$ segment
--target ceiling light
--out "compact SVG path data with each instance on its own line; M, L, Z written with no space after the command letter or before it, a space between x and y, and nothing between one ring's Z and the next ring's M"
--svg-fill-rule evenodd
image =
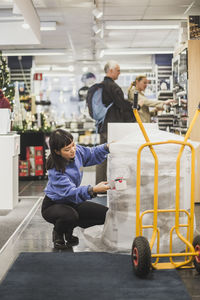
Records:
M70 72L74 71L74 66L72 65L71 64L68 68L68 69Z
M75 76L73 74L64 72L64 73L59 72L61 73L46 72L42 74L44 75L42 76L47 77L56 77L54 76L59 77L68 77Z
M144 74L147 72L143 71L145 72L141 72L137 71L137 73L130 71L127 72L122 70L120 73L120 78L123 74L123 76L131 76L129 75L134 76L136 76L134 77L141 75L143 76L147 74Z
M1 23L4 22L8 21L13 22L20 21L24 21L24 18L21 16L1 16L0 20L1 18Z
M2 54L5 56L34 56L57 55L66 55L66 54L65 50L61 49L55 49L57 50L51 49L33 49L31 50L2 50Z
M129 66L123 65L120 64L120 70L152 70L152 66L135 66L133 65L134 66L127 65Z
M37 67L35 67L34 70L37 71L49 71L50 70L50 66L40 66L42 67L39 66Z
M101 30L102 29L95 24L92 28L95 34L98 34Z
M179 29L180 27L180 22L178 21L170 21L166 20L164 21L131 21L133 22L125 21L118 21L120 22L112 21L107 21L105 25L105 29L116 30L131 30L135 29L142 30L149 30L172 29Z
M82 70L83 72L87 72L88 71L88 67L83 67Z
M24 22L23 24L22 22L22 27L25 29L29 29L30 27L30 25L29 24Z
M55 67L57 66L54 67L53 65L52 70L53 71L67 71L70 69L67 67Z
M101 50L99 56L101 58L105 55L105 51L103 50Z
M12 13L15 14L21 15L21 12L16 4L17 3L13 3L13 8Z
M43 71L73 71L74 69L74 67L72 65L68 67L53 66L49 66L44 65L40 66L35 67L35 71L40 71L38 70Z
M134 65L127 64L129 65L125 64L121 64L120 62L120 70L152 70L153 68L153 66L151 65L135 65L133 64ZM104 68L105 63L101 64L101 69L105 69Z
M103 13L103 12L99 10L96 8L95 9L94 8L92 12L96 19L97 18L98 19L102 17Z
M143 30L162 29L179 29L179 25L108 25L104 28L112 30L132 30L134 29Z
M119 49L115 50L109 49L105 49L100 52L100 57L102 57L106 55L140 55L157 54L170 54L174 52L174 50L173 49L169 49L161 48L162 49L156 48L155 49L149 48L144 50L144 47L143 49L139 49L135 48L136 49Z
M52 21L54 22L40 22L40 30L43 31L51 31L56 30L56 22Z

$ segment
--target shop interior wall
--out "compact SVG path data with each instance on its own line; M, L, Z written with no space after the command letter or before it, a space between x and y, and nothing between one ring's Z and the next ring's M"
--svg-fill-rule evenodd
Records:
M189 40L188 43L188 105L189 121L190 123L198 106L200 102L200 40ZM195 192L195 202L200 202L200 183L199 185L200 179L200 149L199 147L197 152L196 150L197 162L197 166ZM200 120L200 115L191 133L191 139L193 140L200 141L200 132L199 128Z

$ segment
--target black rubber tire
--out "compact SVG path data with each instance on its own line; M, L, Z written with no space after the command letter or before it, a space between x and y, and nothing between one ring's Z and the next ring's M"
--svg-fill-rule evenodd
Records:
M148 240L144 237L143 236L139 236L134 239L132 247L131 258L134 273L139 277L146 277L150 271L151 267L151 252Z
M196 251L200 251L200 235L199 235L195 237L193 241L193 246L195 250ZM193 260L194 265L196 270L197 270L198 273L200 273L200 254L199 256L195 256Z

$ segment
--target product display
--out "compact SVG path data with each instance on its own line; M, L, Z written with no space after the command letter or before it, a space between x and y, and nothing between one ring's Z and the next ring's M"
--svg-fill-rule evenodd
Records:
M42 132L35 132L27 131L25 132L20 132L20 144L21 152L20 150L19 171L19 178L23 180L42 179L44 178L46 172L45 163L46 159L45 158L45 154L46 148L48 148L46 141L48 137L48 135L46 135Z
M31 147L26 147L26 160L20 160L19 165L20 173L19 171L19 176L42 176L44 175L43 166L43 147L41 146L29 146Z

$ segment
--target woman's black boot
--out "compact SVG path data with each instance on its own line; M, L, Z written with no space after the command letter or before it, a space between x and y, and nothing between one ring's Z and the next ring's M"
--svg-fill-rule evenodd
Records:
M54 245L54 248L59 249L65 249L66 247L64 237L64 235L62 234L57 233L53 228L52 237Z
M73 234L73 230L69 229L71 230L69 230L66 232L65 232L64 236L65 234L65 238L68 246L73 246L78 245L79 241L79 238L75 236L71 235Z

